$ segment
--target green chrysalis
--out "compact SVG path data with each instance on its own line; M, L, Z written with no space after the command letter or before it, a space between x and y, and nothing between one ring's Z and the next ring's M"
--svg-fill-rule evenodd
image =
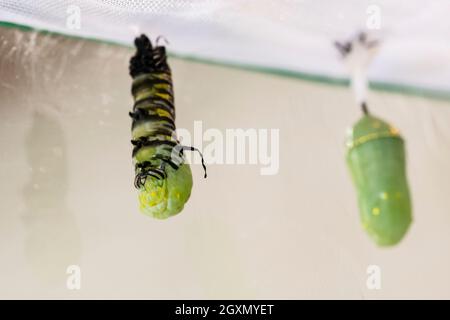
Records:
M396 129L384 121L370 115L366 113L350 130L347 141L347 164L357 191L361 222L363 227L374 241L380 246L389 246L397 244L403 237L407 231L412 221L410 194L407 181L404 141Z
M171 71L167 62L165 47L161 46L152 47L151 41L144 35L135 39L137 51L130 61L130 74L133 78L132 91L134 102L133 112L129 112L132 119L132 129L133 159L135 166L135 185L139 192L140 210L145 214L158 219L165 219L180 212L190 197L193 182L190 166L185 161L184 150L199 151L193 147L182 146L177 139L175 131L175 111L171 75ZM202 164L206 172L202 156Z

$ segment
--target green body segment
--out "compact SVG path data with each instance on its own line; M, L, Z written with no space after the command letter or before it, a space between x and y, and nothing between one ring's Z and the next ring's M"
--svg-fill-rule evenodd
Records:
M170 167L166 168L167 178L163 180L149 179L148 178L144 186L139 192L140 212L158 219L164 219L177 214L182 211L184 205L189 199L193 183L191 171L189 164L183 164L176 170Z
M357 192L362 226L379 246L389 246L397 244L406 233L412 221L412 210L409 190L406 173L406 162L404 142L397 130L384 121L366 114L352 129L347 142L348 147L347 158L347 164L352 176Z
M166 178L164 179L147 178L144 186L139 189L139 205L141 212L149 216L159 219L165 219L181 212L190 196L193 182L190 166L186 163L182 163L178 169L167 166L165 170ZM153 159L155 155L164 155L170 157L170 149L162 145L154 147L145 147L139 150L134 157L134 163L141 163ZM161 164L157 161L153 160L156 165Z

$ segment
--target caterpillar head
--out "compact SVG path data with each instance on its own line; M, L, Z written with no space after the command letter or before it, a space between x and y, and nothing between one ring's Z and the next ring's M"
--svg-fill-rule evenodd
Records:
M188 200L190 196L193 183L190 166L184 163L177 170L169 166L165 168L166 178L164 179L158 179L154 177L148 177L145 181L144 185L140 188L139 195L140 211L146 215L159 219L164 219L177 214L183 209L184 205Z

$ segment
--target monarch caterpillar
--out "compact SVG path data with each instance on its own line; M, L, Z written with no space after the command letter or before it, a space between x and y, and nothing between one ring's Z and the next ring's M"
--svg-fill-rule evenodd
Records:
M398 130L386 122L369 114L367 110L367 106L363 103L364 116L354 125L347 138L347 164L358 194L358 201L362 225L372 239L380 246L387 246L394 245L400 241L407 231L412 221L410 196L406 173L406 162L404 141Z
M167 61L165 46L158 46L158 38L154 48L147 36L142 35L135 39L136 52L130 61L129 72L133 80L131 92L134 99L133 111L129 114L132 119L132 140L133 150L132 155L135 168L135 178L134 185L139 191L140 210L145 214L158 219L165 219L180 212L190 197L193 181L190 166L185 161L184 150L198 151L201 156L206 179L206 169L203 158L199 150L193 147L184 146L179 143L175 131L175 112L171 71Z

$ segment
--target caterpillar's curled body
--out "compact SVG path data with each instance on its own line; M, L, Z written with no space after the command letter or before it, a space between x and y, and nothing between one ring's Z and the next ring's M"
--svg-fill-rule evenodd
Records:
M175 132L175 112L171 71L167 62L165 47L161 46L153 47L147 36L143 35L135 40L137 51L130 61L130 74L133 78L132 87L132 93L134 100L133 110L130 114L132 121L132 129L133 159L135 167L135 186L139 191L140 208L143 213L159 219L164 219L179 213L183 208L190 196L193 183L190 166L185 161L183 150L197 150L193 148L180 145Z

